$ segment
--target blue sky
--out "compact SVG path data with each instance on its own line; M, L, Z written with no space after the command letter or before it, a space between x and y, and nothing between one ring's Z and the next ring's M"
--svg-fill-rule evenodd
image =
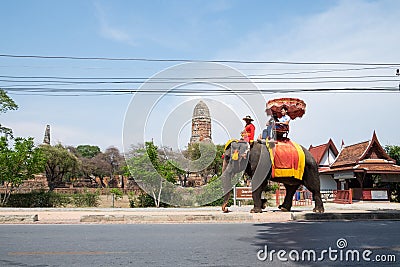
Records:
M400 67L398 19L400 15L400 2L395 0L369 1L364 0L344 1L316 0L300 1L11 1L3 0L1 4L0 29L2 36L0 55L28 55L120 58L219 60L315 62L340 62L395 63L383 68L352 70L361 66L325 65L243 64L227 63L223 68L234 68L248 78L272 75L293 79L299 75L282 75L286 73L301 72L301 78L320 76L394 76L381 82L368 81L376 78L350 79L345 83L297 83L256 84L263 90L282 88L283 93L258 94L251 100L241 100L240 96L205 96L200 93L188 96L166 97L156 105L145 97L140 98L143 106L155 106L152 117L134 108L133 118L148 118L145 139L152 137L161 145L174 146L156 137L169 134L160 130L167 121L171 123L168 114L185 125L177 125L179 140L174 140L181 148L191 137L186 123L190 118L192 104L205 97L211 107L211 114L221 115L219 107L226 106L226 113L231 109L233 114L224 114L215 125L213 137L216 143L222 143L240 132L242 125L241 117L249 113L257 119L257 133L261 132L264 123L263 104L268 99L278 97L299 97L307 102L307 113L303 118L292 122L291 138L307 147L327 142L331 137L338 147L342 139L348 144L369 140L375 129L382 144L400 144L398 135L399 93L388 92L338 93L284 93L289 88L304 88L309 89L321 87L339 88L362 87L397 87L400 79L395 77L395 69ZM175 66L177 62L157 62L47 59L0 57L1 88L6 89L21 108L17 111L0 115L1 123L12 128L17 136L33 136L38 144L42 141L46 123L52 126L52 144L59 142L65 145L91 144L100 146L103 150L111 145L122 148L125 114L132 100L132 94L106 95L57 96L49 91L38 95L14 89L29 86L33 81L4 77L79 77L83 78L126 77L140 77L149 78ZM47 81L41 83L44 88L71 88L104 89L137 87L141 84L116 84L88 85L82 84L54 85ZM133 127L128 130L137 137L132 142L143 142L143 130ZM182 107L185 102L185 111L180 119L173 111ZM246 108L245 102L253 107Z

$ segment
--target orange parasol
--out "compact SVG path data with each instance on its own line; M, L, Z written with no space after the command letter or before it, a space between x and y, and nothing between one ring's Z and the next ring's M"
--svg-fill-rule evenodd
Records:
M279 119L282 115L281 114L281 110L282 106L286 106L288 109L288 113L287 113L292 120L298 118L300 118L305 114L306 106L305 102L303 100L296 98L279 98L277 99L273 99L268 101L266 105L266 108L271 110L274 116L277 116Z

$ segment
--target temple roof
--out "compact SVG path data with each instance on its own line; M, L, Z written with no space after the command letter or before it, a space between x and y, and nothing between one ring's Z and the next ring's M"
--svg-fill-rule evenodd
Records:
M370 143L370 141L367 141L359 143L343 147L338 156L334 162L331 166L331 168L339 167L345 165L349 165L356 164L358 160L360 160L361 157L367 149Z
M380 144L374 131L373 135L371 140L343 147L338 156L330 168L320 172L331 173L341 171L347 171L375 173L393 173L400 174L400 166L396 165L394 160L388 155Z
M374 131L372 139L368 141L363 142L348 146L343 147L335 161L331 166L332 169L340 167L343 167L347 165L353 165L357 164L361 161L367 159L381 159L389 161L393 163L395 162L385 151L380 144L377 138L375 131Z
M329 140L326 144L322 144L314 147L311 144L309 150L312 155L316 161L318 165L319 165L323 157L328 150L331 149L336 157L339 153L337 149L332 140L333 139L329 139Z

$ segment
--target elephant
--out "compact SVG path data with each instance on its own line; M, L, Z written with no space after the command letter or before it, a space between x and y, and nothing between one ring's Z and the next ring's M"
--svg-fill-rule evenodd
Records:
M236 174L243 171L252 178L252 197L254 202L254 206L250 212L253 213L261 213L266 201L261 199L261 195L267 185L268 181L271 177L272 171L271 157L268 149L266 145L255 141L250 149L248 142L233 142L229 144L225 150L223 158L223 173L221 177L223 183L224 197L222 208L223 212L228 212L227 204L230 197L230 192L233 186L236 182L232 179ZM283 203L277 207L283 211L291 211L292 203L293 196L300 185L303 185L312 192L315 203L314 212L324 212L323 204L320 192L320 183L317 163L309 151L302 146L301 147L305 154L305 168L302 180L296 179L292 177L278 178L274 178L274 181L283 183L286 189L286 195Z

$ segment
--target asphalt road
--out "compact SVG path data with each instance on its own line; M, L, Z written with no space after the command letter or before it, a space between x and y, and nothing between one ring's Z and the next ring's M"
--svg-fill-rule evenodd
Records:
M249 224L166 224L124 225L118 224L96 225L0 225L0 266L322 266L400 266L400 221L354 221L352 222L304 222Z

